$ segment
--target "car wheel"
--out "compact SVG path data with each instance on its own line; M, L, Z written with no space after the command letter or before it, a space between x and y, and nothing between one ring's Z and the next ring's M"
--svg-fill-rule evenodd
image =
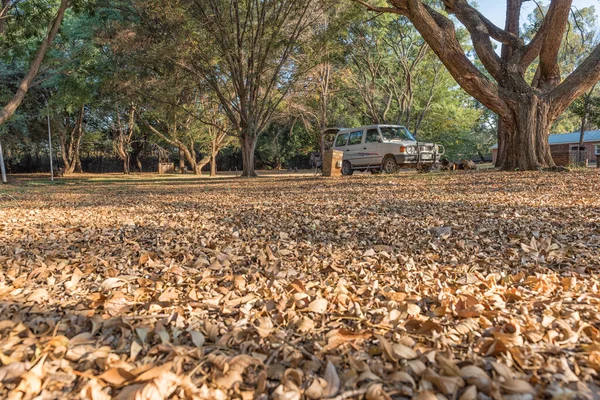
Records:
M343 161L342 166L342 175L347 175L345 176L352 175L354 171L353 170L350 162L348 161Z
M394 157L390 155L388 155L383 159L382 164L382 171L387 174L392 174L397 172L398 170L398 166Z

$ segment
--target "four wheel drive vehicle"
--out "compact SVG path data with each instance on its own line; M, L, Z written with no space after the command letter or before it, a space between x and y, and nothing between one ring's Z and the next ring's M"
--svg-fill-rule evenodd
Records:
M380 171L387 173L394 173L401 167L426 167L439 161L445 150L443 146L432 143L426 143L418 142L405 127L394 125L372 125L349 129L330 128L324 131L330 135L335 133L332 149L343 151L342 175L350 175L356 170L364 171L369 170L373 172Z

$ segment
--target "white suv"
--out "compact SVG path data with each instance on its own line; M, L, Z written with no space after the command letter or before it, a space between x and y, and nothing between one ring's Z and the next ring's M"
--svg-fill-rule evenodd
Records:
M351 175L356 170L362 170L381 171L387 173L394 173L401 167L426 167L440 160L445 151L443 146L430 143L419 143L404 126L392 125L371 125L350 129L331 128L326 130L326 134L336 134L332 149L343 151L342 175Z

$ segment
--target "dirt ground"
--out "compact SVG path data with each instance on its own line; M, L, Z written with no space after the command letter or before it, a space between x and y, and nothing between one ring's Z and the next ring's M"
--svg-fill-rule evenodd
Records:
M21 176L0 188L0 398L167 399L272 399L365 398L471 399L598 398L600 380L600 169L563 173L503 173L494 171L357 176L325 179L311 173L265 173L259 178L134 175L88 175L59 179L53 186L43 176Z

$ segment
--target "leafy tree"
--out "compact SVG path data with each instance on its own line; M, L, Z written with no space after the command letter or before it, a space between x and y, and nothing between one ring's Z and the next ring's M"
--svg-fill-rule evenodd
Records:
M172 62L185 70L202 86L208 86L218 98L234 132L240 141L243 158L243 176L255 176L254 165L254 152L258 138L275 118L282 102L289 93L297 80L305 71L301 58L301 45L311 38L310 26L324 14L324 3L320 0L272 0L260 1L198 0L167 4L151 2L143 5L143 12L151 14L151 21L158 20L163 32L170 32L163 38Z
M348 95L353 108L363 115L365 122L402 124L409 127L413 121L415 96L419 90L430 91L431 85L420 87L415 86L418 75L423 73L426 67L432 67L431 58L427 59L429 48L405 18L385 14L366 22L360 21L351 26L345 42L347 46L347 58L351 67L347 78L349 90ZM435 86L440 69L434 68L436 72L432 81Z
M571 7L571 0L552 0L548 10L534 37L526 42L520 37L519 26L522 0L508 0L506 24L504 29L497 27L465 0L443 0L444 12L428 2L413 0L388 0L389 6L378 6L363 0L355 0L374 11L395 13L406 16L443 63L459 85L500 117L498 167L510 170L515 169L528 170L554 165L547 139L552 124L573 101L600 80L600 47L596 47L585 60L581 61L573 72L563 80L558 61L558 55L566 28ZM465 52L457 35L454 22L447 16L446 12L456 17L469 32L476 54L488 74L481 72ZM538 58L539 62L534 81L526 81L527 68ZM502 43L501 56L496 53L492 39Z
M43 86L48 94L54 128L59 140L61 157L63 161L65 174L82 171L80 156L80 150L86 126L86 116L99 102L99 88L103 74L101 65L102 61L99 48L94 42L93 37L99 23L95 16L85 13L80 13L73 15L68 15L64 22L60 33L56 39L54 49L49 52L47 59L48 66L44 74L46 78Z

